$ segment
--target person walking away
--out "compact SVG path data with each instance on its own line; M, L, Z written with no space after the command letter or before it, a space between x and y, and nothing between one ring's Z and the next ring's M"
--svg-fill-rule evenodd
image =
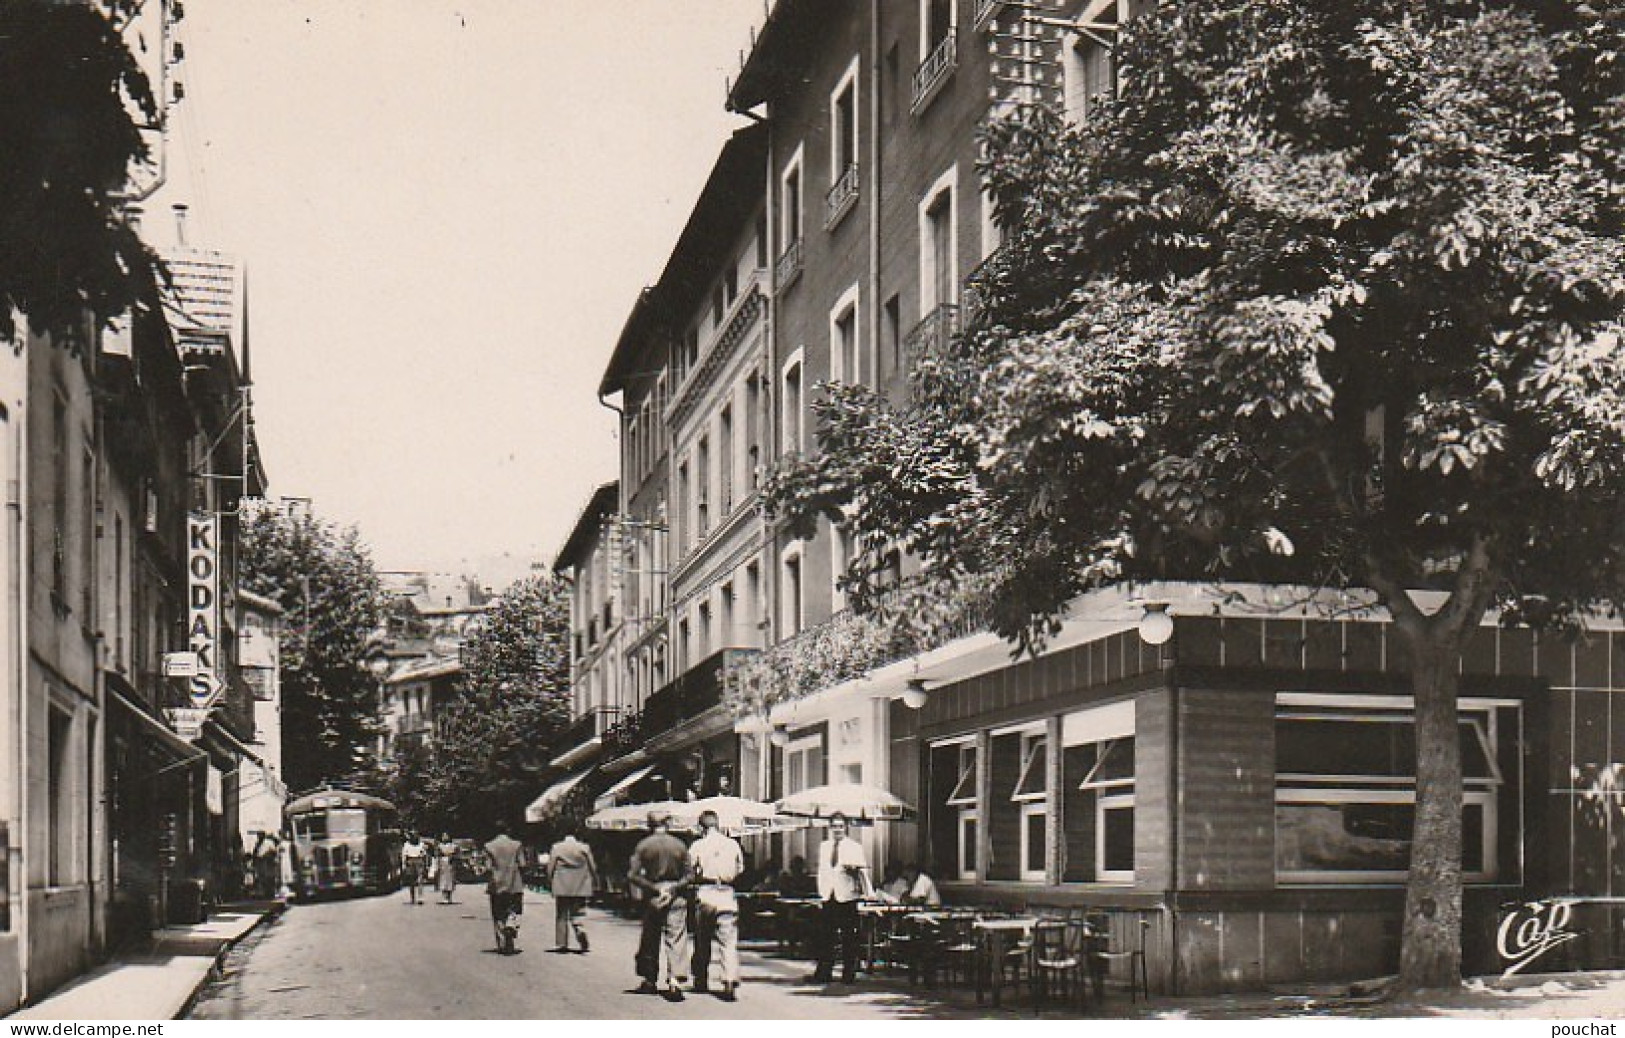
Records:
M838 812L829 818L829 838L821 845L818 855L818 895L823 901L817 969L809 979L814 983L831 983L836 942L842 945L843 983L855 983L859 947L858 901L868 894L870 882L866 857L862 844L848 835L848 818Z
M436 848L435 871L435 879L436 889L442 894L442 903L451 905L457 885L455 862L457 849L449 834L443 834Z
M490 863L490 872L487 885L491 914L499 952L508 955L514 954L525 890L522 872L522 844L508 836L504 827L499 824L497 834L484 848Z
M687 888L692 878L687 849L669 830L669 814L652 810L648 817L650 832L634 849L628 881L642 892L644 909L642 938L638 954L637 968L642 980L641 993L661 993L668 1001L679 1002L685 1000L679 985L683 982L682 965L687 961Z
M548 852L547 882L555 902L556 923L554 952L569 951L569 936L573 930L581 953L589 952L589 941L580 921L587 901L594 893L598 884L597 868L591 848L572 830Z
M408 831L402 847L402 857L403 879L409 890L409 903L417 905L422 903L419 898L419 892L423 879L428 856L428 848L416 831Z
M709 990L709 971L714 943L721 964L722 980L719 996L723 1001L735 1001L739 974L737 943L738 904L733 885L744 870L743 850L737 842L720 831L717 813L707 810L698 817L702 836L688 849L696 886L694 915L695 923L693 964L694 990L699 994Z

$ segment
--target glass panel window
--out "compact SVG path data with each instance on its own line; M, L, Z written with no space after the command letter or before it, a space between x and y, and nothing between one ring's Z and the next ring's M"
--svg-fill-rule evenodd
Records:
M1021 880L1041 882L1046 878L1046 870L1048 835L1048 807L1042 803L1024 805L1021 814Z
M964 809L959 812L958 827L959 831L958 846L958 874L960 879L972 880L976 878L979 815L974 809Z
M1403 882L1407 871L1414 824L1416 740L1412 700L1408 696L1283 693L1276 697L1276 873L1282 882ZM1521 835L1503 832L1505 821L1517 828L1517 784L1506 779L1517 775L1522 709L1515 700L1462 699L1459 706L1463 780L1463 875L1469 881L1490 882L1501 876L1503 856L1510 860Z
M964 805L975 806L977 797L977 783L976 779L977 751L976 745L967 743L959 747L957 780L945 803L949 805Z
M1134 879L1135 840L1134 825L1136 748L1134 702L1122 700L1064 716L1061 728L1061 775L1058 842L1064 847L1062 882L1107 883L1132 883Z
M1021 772L1011 798L1015 801L1043 800L1047 794L1047 738L1042 732L1023 736Z

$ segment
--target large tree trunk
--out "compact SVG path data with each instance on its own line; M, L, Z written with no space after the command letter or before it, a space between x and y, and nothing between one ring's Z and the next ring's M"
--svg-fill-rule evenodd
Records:
M1413 839L1405 905L1398 992L1453 987L1461 984L1462 884L1462 823L1463 785L1457 705L1460 632L1447 625L1429 623L1419 627L1403 623L1413 662L1412 680L1416 722L1416 806Z

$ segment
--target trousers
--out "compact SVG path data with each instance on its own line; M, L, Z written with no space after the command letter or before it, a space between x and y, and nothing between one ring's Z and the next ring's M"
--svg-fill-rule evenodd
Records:
M827 981L832 977L836 942L842 945L843 979L851 983L856 977L860 942L858 905L856 901L841 902L831 899L824 902L819 935L817 977Z
M556 917L555 928L555 947L563 948L568 946L572 928L580 939L581 929L578 921L584 910L587 898L574 896L555 896Z
M736 985L739 980L739 966L737 942L737 910L719 909L702 901L696 903L695 916L694 950L692 963L695 986L702 988L708 986L713 944L720 963L723 985Z
M645 901L640 942L636 958L637 973L643 979L663 988L674 986L687 975L684 967L688 960L688 899L679 895L663 908L657 908Z

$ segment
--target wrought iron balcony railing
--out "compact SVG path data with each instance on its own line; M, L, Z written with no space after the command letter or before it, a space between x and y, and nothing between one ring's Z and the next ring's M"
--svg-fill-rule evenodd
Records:
M913 100L911 111L917 114L927 106L940 90L956 66L957 58L956 36L951 28L948 33L940 40L915 72L913 82Z
M555 755L562 755L583 746L595 738L600 738L619 719L621 711L619 707L595 707L589 709L579 716L555 741L553 745Z
M803 240L798 237L787 246L775 264L775 292L783 292L800 275L803 264Z
M858 164L854 161L847 164L826 195L826 205L825 228L832 228L854 207L858 199L860 182Z
M927 355L939 354L946 350L959 328L959 306L952 304L942 304L927 313L904 339L904 353L911 363Z

